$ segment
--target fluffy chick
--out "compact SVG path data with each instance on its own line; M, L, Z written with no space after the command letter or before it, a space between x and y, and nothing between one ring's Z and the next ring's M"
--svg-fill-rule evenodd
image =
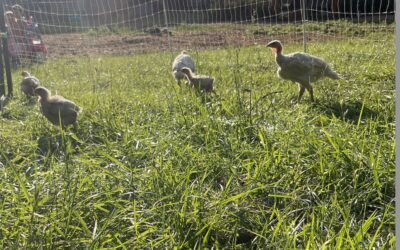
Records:
M23 78L20 84L21 90L27 97L31 97L35 95L34 91L38 86L39 88L40 83L38 79L30 74L29 72L25 71L24 70L21 74Z
M64 127L76 123L78 112L80 111L80 107L73 102L64 98L65 97L54 95L56 96L52 96L49 90L43 87L39 87L35 89L35 94L39 96L39 102L41 106L41 112L49 121L55 125L60 125L60 124Z
M215 94L214 85L214 78L213 78L209 76L197 75L193 73L191 69L187 67L183 67L180 71L186 77L188 81L188 85L196 90L198 93L211 92Z

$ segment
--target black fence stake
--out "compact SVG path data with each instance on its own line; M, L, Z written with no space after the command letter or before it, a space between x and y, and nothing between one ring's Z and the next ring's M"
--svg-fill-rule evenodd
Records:
M3 55L3 51L4 50L0 49L0 96L1 98L4 94L5 96L5 87L4 74L4 70ZM5 46L3 45L2 45L3 47Z
M2 48L1 50L0 48L0 96L1 98L4 94L5 96L5 89L4 72L3 53L3 52ZM0 2L0 13L4 13L4 8L3 3L5 2L2 0ZM3 29L0 28L0 37L2 37L6 36L6 33L3 33ZM1 15L3 18L0 17L0 19L3 19L3 23L4 21L4 15ZM5 47L4 44L2 45L3 49ZM0 21L1 23L1 20Z
M2 85L2 87L0 87L0 95L1 97L1 92L2 90L4 95L5 94L4 77L4 67L5 65L5 69L7 81L7 95L12 97L13 93L13 88L11 72L10 60L9 59L7 34L5 23L4 12L4 0L0 0L0 29L2 45L2 53L0 54L4 59L4 63L3 65L3 60L0 60L0 85Z

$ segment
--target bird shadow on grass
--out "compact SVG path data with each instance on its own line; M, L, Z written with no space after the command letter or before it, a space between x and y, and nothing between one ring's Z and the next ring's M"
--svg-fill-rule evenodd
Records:
M16 105L7 106L9 103L11 99L7 98L3 104L1 109L0 110L0 117L7 120L18 120L22 121L25 120L28 115L26 111L26 107L29 107L30 110L32 110L32 106L36 106L37 102L34 98L29 98L23 99L20 101L19 99L16 101L20 102ZM24 108L20 108L24 106L25 106ZM20 103L21 105L18 104Z
M26 98L23 102L25 106L33 106L37 104L38 103L37 99L33 97L28 97L30 98Z
M79 142L76 138L72 133L66 133L64 136L60 134L54 135L47 135L39 137L38 141L37 152L39 155L46 156L52 154L54 154L62 156L64 156L70 153L74 154L75 150L79 144Z
M357 122L360 120L370 119L374 119L379 116L378 112L368 107L363 103L358 101L346 102L339 102L335 101L333 102L328 102L326 103L322 102L318 102L313 105L315 109L330 117L335 117L340 119L346 122L352 123Z

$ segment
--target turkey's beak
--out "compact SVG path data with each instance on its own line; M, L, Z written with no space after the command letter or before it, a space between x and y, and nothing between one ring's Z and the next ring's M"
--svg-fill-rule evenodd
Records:
M277 53L277 48L272 47L272 42L271 42L269 43L268 43L266 47L270 47L273 53Z

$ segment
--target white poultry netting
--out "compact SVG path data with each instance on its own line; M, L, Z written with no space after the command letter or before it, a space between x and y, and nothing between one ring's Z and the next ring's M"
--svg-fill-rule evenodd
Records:
M394 33L394 0L233 0L229 1L221 0L92 0L36 0L14 1L6 0L5 4L10 53L13 63L20 63L36 61L40 62L46 57L55 57L88 54L128 54L171 49L177 50L189 47L196 48L242 46L265 42L273 38L289 41L310 43L315 40L348 39L364 37L371 39L366 35L372 32ZM22 7L20 18L15 16L15 3ZM377 35L374 39L386 39Z

